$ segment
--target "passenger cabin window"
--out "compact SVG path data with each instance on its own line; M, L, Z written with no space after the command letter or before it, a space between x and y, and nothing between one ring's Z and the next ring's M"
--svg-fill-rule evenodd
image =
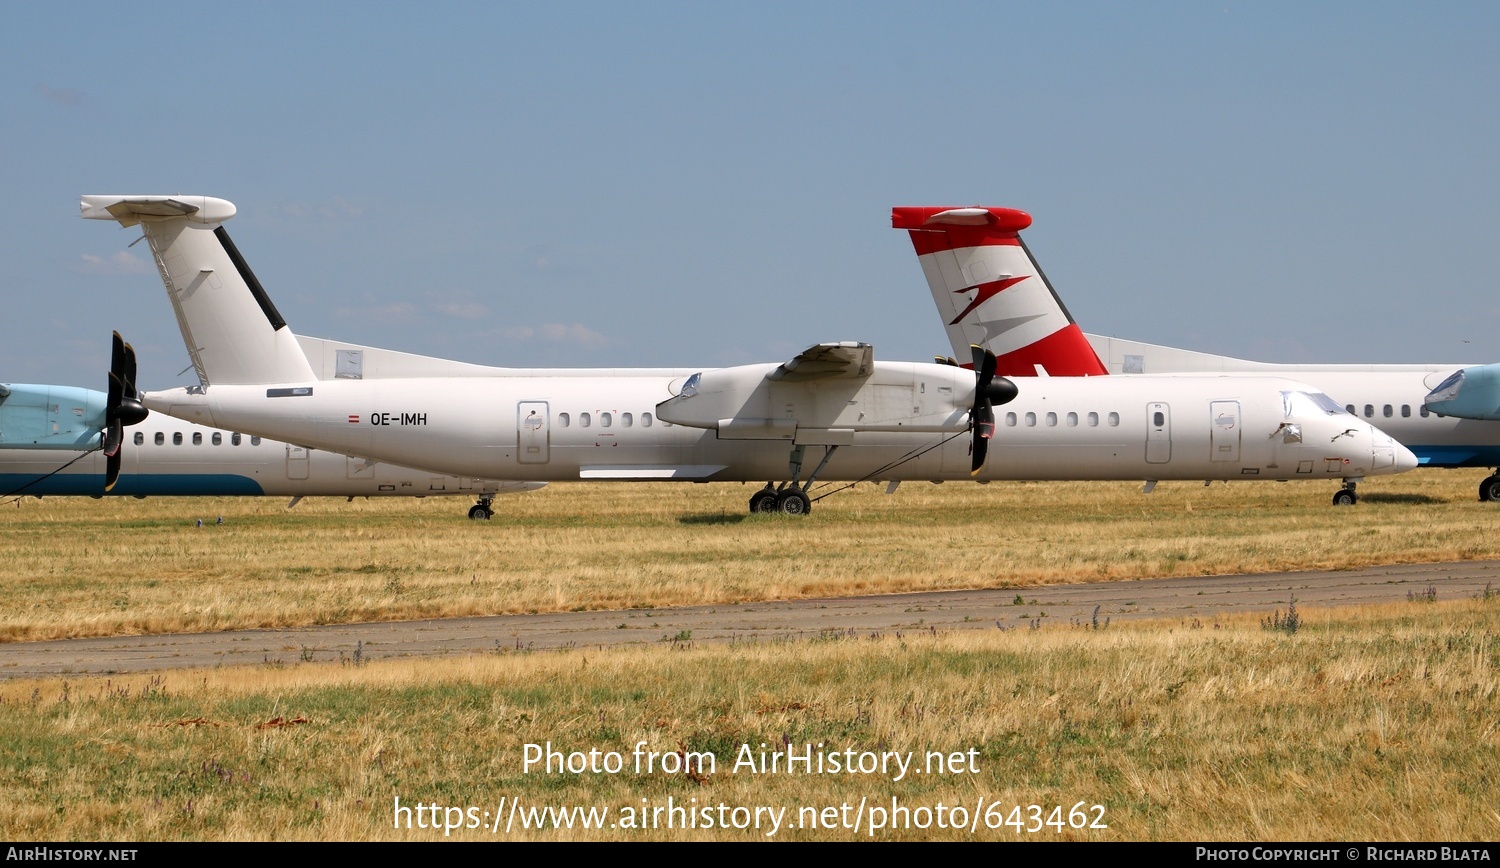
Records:
M607 411L600 414L600 421L601 427L608 428L612 426L613 414Z
M179 446L183 444L183 437L181 432L175 432L173 435L173 442L174 446Z
M1409 418L1411 415L1411 409L1409 404L1403 404L1401 408L1401 416L1404 418Z
M561 427L565 428L569 427L571 421L569 413L563 412L558 414L558 422Z
M154 445L160 446L164 444L164 433L159 431L154 434Z
M1015 412L1011 411L1006 413L1005 420L1005 425L1008 427L1015 427L1017 424L1017 416Z
M1027 412L1025 415L1025 423L1027 427L1035 427L1037 419L1035 412Z
M1429 417L1430 413L1429 408L1424 403L1419 409L1419 415L1424 418Z
M1118 412L1109 412L1107 419L1109 427L1119 427L1120 419Z
M1153 412L1153 421L1152 419L1153 426L1160 428L1165 425L1165 415L1160 411Z
M1054 412L1048 412L1046 415L1046 425L1049 427L1056 427L1058 420L1057 414Z
M195 432L192 437L192 441L193 445L198 446L202 445L203 440L201 432Z
M232 433L231 438L231 446L237 446L241 445L242 439L242 435L239 433Z
M641 413L641 421L642 427L651 427L653 423L652 413Z
M621 419L622 427L629 428L633 426L633 415L627 412L621 414Z
M260 446L262 438L257 435L252 435L250 439L251 446Z
M1079 420L1077 412L1069 412L1066 417L1067 425L1069 427L1077 427Z
M1367 404L1364 407L1364 416L1367 418L1373 418L1374 414L1374 409L1373 405Z
M213 446L218 446L222 445L222 433L216 432L212 434L211 442Z
M1347 412L1351 415L1356 415L1356 407L1352 404L1348 404L1345 408Z
M1387 404L1383 406L1382 414L1386 418L1391 418L1394 414L1392 405Z
M139 431L134 433L133 441L135 446L140 446L144 444L144 433Z
M1091 427L1098 427L1099 423L1099 413L1091 411L1087 415L1088 425Z
M580 427L587 428L591 426L591 414L587 412L582 412L579 416Z

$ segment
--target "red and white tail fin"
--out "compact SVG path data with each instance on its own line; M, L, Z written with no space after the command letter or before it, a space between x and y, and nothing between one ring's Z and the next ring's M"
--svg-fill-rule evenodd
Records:
M966 357L972 344L994 351L998 361L997 374L1004 376L1100 376L1107 371L1020 238L1020 231L1031 225L1031 215L1015 209L975 207L895 207L892 212L892 228L908 230L921 265L946 328L955 357Z

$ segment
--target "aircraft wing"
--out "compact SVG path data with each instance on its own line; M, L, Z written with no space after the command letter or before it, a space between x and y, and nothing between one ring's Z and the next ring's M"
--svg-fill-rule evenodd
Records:
M853 378L868 377L873 370L873 346L867 343L857 342L821 343L809 348L783 364L767 375L768 380L792 382L843 377Z

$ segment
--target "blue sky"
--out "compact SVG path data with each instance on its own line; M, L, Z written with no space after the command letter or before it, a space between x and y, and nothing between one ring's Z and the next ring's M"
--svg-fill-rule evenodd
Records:
M183 193L222 196L240 207L228 230L296 332L497 365L706 366L781 360L820 340L867 340L882 359L928 359L947 343L905 235L888 228L891 205L979 204L1021 207L1036 218L1025 238L1085 330L1273 362L1500 362L1494 238L1500 228L1500 7L1494 4L1296 3L654 3L137 3L7 4L0 29L0 145L8 204L0 214L0 297L5 303L0 380L103 387L112 327L139 348L145 389L188 384L187 359L162 289L132 231L77 217L79 193Z

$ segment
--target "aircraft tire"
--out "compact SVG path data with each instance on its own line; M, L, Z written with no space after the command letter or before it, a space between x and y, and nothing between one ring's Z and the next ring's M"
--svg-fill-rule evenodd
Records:
M773 513L778 511L777 494L773 489L765 488L753 495L749 502L749 510L751 514Z
M1356 494L1353 490L1347 489L1341 489L1333 495L1332 503L1337 506L1344 506L1357 504L1358 498Z
M798 489L790 489L778 495L776 504L780 512L787 515L807 515L811 510L811 502L807 495Z
M480 520L489 520L492 516L492 512L480 504L476 504L469 509L468 514L469 519L477 521Z
M1479 500L1483 502L1500 501L1500 476L1492 475L1484 480L1479 487Z

